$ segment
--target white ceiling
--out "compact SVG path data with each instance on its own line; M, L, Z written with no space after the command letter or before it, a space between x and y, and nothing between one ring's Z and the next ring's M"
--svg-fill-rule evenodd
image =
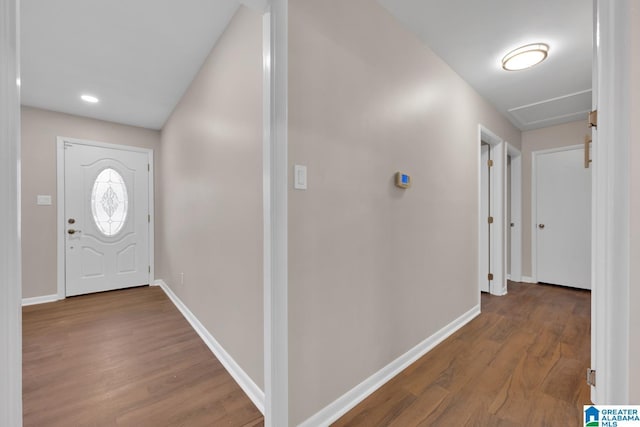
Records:
M155 129L160 129L194 77L211 49L237 9L240 2L233 0L54 0L21 0L21 86L22 104L115 122ZM102 101L92 106L79 100L82 93L91 93Z
M591 107L590 99L592 58L592 5L590 1L575 0L377 0L442 58L464 79L520 129L527 130L585 118ZM508 72L501 69L501 58L516 47L541 41L550 45L549 57L544 62L528 70Z
M264 7L265 0L110 0L22 0L21 5L22 104L153 129L161 128L241 2L256 8ZM472 86L520 129L531 129L583 118L590 108L592 15L590 3L582 0L378 0L410 30L414 32ZM531 42L547 42L551 47L548 60L535 67L521 72L505 72L500 65L500 58L511 49ZM85 104L79 98L82 93L92 93L102 101L94 105Z

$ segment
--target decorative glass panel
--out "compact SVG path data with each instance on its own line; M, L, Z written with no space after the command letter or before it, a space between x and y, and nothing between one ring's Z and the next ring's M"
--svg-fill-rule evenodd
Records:
M106 236L114 236L121 230L126 220L128 211L128 198L126 185L122 176L115 170L111 168L106 168L97 177L94 183L91 198L91 207L94 220L99 230Z

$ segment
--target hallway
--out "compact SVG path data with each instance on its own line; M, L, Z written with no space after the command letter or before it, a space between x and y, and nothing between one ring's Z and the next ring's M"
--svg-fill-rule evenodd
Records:
M482 293L482 314L438 346L349 412L333 426L518 426L568 426L581 424L582 419L582 404L590 404L590 392L584 378L590 361L590 291L553 286L508 282L508 296L499 297Z

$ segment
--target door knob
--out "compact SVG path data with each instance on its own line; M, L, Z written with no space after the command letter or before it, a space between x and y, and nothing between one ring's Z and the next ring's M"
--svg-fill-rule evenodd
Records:
M73 218L69 218L68 221L69 224L73 224L75 223L75 219Z
M81 231L82 230L68 229L68 234L72 235L76 233L80 233Z
M539 229L544 229L545 227L545 225L544 224L540 224L538 225Z

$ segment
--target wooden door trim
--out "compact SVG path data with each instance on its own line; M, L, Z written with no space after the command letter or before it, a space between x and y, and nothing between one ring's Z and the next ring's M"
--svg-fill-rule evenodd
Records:
M153 149L109 143L59 136L57 140L57 218L57 300L66 299L65 287L66 281L65 272L66 268L65 261L65 229L64 222L60 220L65 217L65 182L64 178L65 172L65 157L64 144L68 143L133 152L146 153L148 157L149 171L148 189L149 197L149 217L148 248L150 272L149 273L149 283L154 283L154 273L155 269L154 262L154 228L155 221L154 208L154 174Z

